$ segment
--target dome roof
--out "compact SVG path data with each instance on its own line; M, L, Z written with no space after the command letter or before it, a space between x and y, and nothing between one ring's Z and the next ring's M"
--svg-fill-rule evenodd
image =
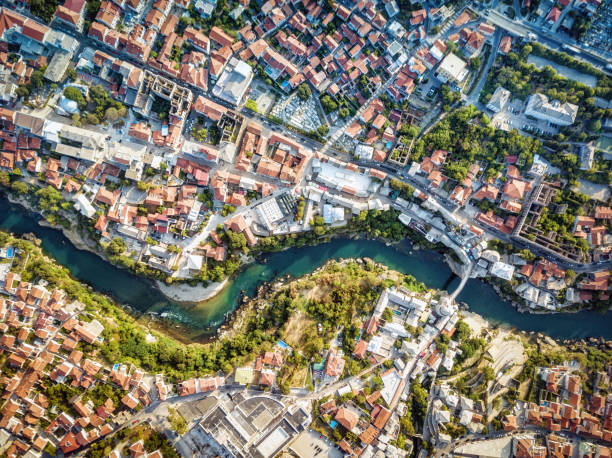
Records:
M59 102L60 107L65 111L70 114L78 113L79 111L77 102L75 101L62 96Z

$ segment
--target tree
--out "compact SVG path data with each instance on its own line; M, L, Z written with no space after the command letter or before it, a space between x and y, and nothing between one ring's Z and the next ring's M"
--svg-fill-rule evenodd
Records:
M81 91L79 89L70 86L65 89L63 93L66 98L76 101L78 106L80 110L84 109L87 103L87 102Z
M6 187L10 186L11 182L10 181L10 176L8 172L6 171L0 171L0 183L1 185Z
M113 107L110 107L106 109L105 115L105 119L111 123L117 121L119 118L119 114L117 109Z
M29 190L29 189L26 183L22 181L16 181L12 183L11 188L15 191L20 194L27 194Z
M81 126L81 118L80 114L76 113L75 112L72 116L72 121L74 126L79 127Z
M18 85L20 86L16 89L16 93L19 97L26 98L29 96L30 92L27 86L23 85Z
M589 129L594 132L596 132L600 131L602 126L601 123L600 119L593 119L589 124Z
M37 70L33 71L30 77L30 86L36 89L40 89L42 88L44 84L43 80L44 76L43 72L41 70Z
M248 99L246 103L245 104L245 108L246 108L254 112L259 112L259 109L256 101L252 99Z
M567 269L565 273L565 279L567 284L572 284L576 276L576 272L572 269Z
M100 120L97 115L92 113L88 113L86 117L87 124L88 123L94 125L96 125L100 123Z
M392 320L393 316L393 312L388 307L383 311L382 318L387 322Z
M65 75L68 80L72 81L76 80L77 76L77 73L75 69L73 68L68 68Z
M312 93L310 88L308 84L306 83L302 83L298 88L297 93L298 97L302 100L307 100L311 97Z
M330 113L337 110L338 106L336 102L327 94L324 94L320 99L321 105L322 103L323 108L326 113Z
M124 240L118 237L114 237L108 245L107 248L107 252L112 255L119 255L125 252L126 248L127 248L125 243Z

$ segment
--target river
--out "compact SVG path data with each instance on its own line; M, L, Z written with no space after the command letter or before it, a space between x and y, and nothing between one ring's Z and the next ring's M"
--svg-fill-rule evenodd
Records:
M312 247L293 248L285 251L265 255L265 263L254 263L243 268L220 294L195 306L186 306L171 302L157 290L149 280L138 277L113 266L95 254L77 249L60 231L39 226L37 215L9 202L3 196L0 200L0 228L18 234L32 232L42 241L42 248L61 264L69 268L74 276L99 291L110 294L119 302L130 306L142 312L164 312L174 319L189 327L189 338L199 340L209 336L223 321L225 316L235 308L242 291L252 297L258 285L288 274L297 277L311 272L332 258L368 257L398 271L411 274L431 288L446 288L451 291L459 282L439 254L425 250L412 250L407 240L396 246L388 246L378 241L337 239L331 242ZM527 331L543 332L555 338L612 337L612 311L605 314L587 311L574 314L537 315L520 313L497 295L491 286L479 280L470 280L457 299L467 303L472 310L496 324L506 324Z

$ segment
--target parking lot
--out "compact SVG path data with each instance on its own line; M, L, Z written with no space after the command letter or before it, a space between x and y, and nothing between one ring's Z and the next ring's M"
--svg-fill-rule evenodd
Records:
M302 457L341 458L344 454L330 441L324 437L320 437L320 434L312 430L308 430L299 434L293 442L287 448L298 456Z
M507 131L515 129L524 133L540 136L553 136L560 132L558 128L551 126L548 122L532 119L528 119L524 114L525 103L520 100L516 99L507 104L505 108L500 112L492 116L492 123L495 128Z
M276 100L276 96L273 90L261 80L254 80L251 86L251 92L249 98L255 101L260 112L266 114L270 111Z

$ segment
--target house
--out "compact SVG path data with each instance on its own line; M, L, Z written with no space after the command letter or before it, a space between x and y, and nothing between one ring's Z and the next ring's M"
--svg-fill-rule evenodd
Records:
M507 36L502 37L498 50L498 52L505 55L506 54L511 51L512 43L512 39L511 37L506 35Z
M84 23L85 0L66 0L63 5L59 5L55 13L54 20L63 26L67 26L74 29L79 32L82 31Z
M334 380L342 376L345 364L345 360L343 358L341 354L334 350L329 353L327 360L325 368L325 376L327 380Z
M359 421L359 415L352 410L346 407L342 407L338 409L334 418L336 421L349 431L352 431L357 425Z
M555 6L551 10L548 15L546 19L546 23L551 27L558 21L561 15L561 10Z
M264 364L272 366L279 368L282 366L283 362L283 358L282 354L274 352L266 352L264 353L263 362Z
M470 36L464 47L464 53L466 56L471 58L476 57L479 55L486 40L485 36L478 32L473 32Z

